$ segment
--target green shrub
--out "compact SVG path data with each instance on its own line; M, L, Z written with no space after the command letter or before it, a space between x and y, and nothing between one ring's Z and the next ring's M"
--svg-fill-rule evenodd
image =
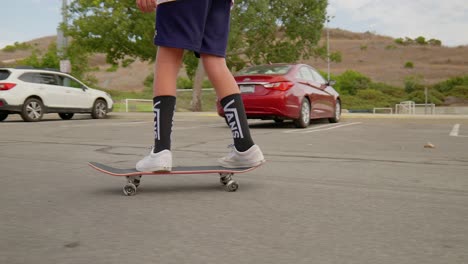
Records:
M106 71L107 72L116 72L118 69L118 65L116 64L112 64L111 67L107 68Z
M177 80L177 81L176 85L178 89L192 89L193 87L193 83L190 79L183 77L179 77Z
M409 94L415 91L416 90L420 90L424 89L424 88L422 84L422 77L420 76L408 76L405 78L404 85L405 92Z
M356 94L358 90L366 89L370 87L371 82L370 78L358 72L350 70L349 70L336 77L337 82L335 86L341 93L346 93L351 95L355 95Z
M409 68L410 69L414 68L414 63L410 61L408 61L404 64L404 68Z
M35 68L45 68L60 69L60 60L57 54L57 47L55 43L51 43L53 44L50 44L47 51L44 55L40 56L39 57L40 53L38 50L33 50L30 56L18 62L20 65L24 65L31 66Z
M361 45L360 48L361 51L363 51L367 50L368 46L366 45Z
M414 40L417 44L422 45L426 45L427 43L425 37L421 36L418 37Z
M468 99L468 85L459 85L461 86L456 86L451 90L450 95L458 98Z
M335 51L337 52L332 52L330 55L330 60L331 62L335 62L339 63L342 62L342 53L339 51Z
M443 103L445 98L445 96L441 93L433 89L429 89L428 94L429 92L428 99L428 103L433 103L437 105L439 105ZM414 101L414 102L418 104L422 104L425 103L425 98L426 98L424 90L418 90L413 92L408 95L408 100Z
M464 76L454 77L436 84L433 87L438 91L448 96L451 95L451 91L457 86L468 86L468 74Z
M30 44L26 43L23 42L23 43L16 42L12 45L8 45L2 49L5 52L14 52L18 50L27 50L32 48L32 46Z
M390 85L383 83L371 83L371 84L370 88L373 89L378 90L385 94L386 95L391 97L393 101L398 102L403 101L406 97L407 95L405 91L402 87L398 87Z
M214 88L212 84L209 80L204 80L202 86L202 88Z
M427 43L432 46L442 46L442 41L437 39L430 39Z
M395 38L395 43L401 45L405 45L405 42L403 38L397 38L396 40Z

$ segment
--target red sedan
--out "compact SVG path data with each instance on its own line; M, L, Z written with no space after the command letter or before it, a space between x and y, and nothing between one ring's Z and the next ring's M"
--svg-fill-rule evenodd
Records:
M304 64L270 64L249 67L239 72L234 76L239 86L246 111L247 118L252 119L274 120L276 122L281 122L284 120L293 120L296 127L303 128L307 127L310 123L310 119L328 118L329 122L335 123L340 120L341 112L341 103L339 94L332 86L334 81L328 82L311 66ZM218 101L217 107L219 115L224 117L224 112Z

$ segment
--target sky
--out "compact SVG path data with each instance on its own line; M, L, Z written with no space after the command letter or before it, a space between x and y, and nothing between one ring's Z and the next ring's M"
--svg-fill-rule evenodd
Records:
M468 0L333 0L329 0L329 5L327 12L332 18L329 24L329 28L338 28L355 32L364 32L368 31L395 38L404 37L416 38L422 36L428 39L434 38L442 41L443 45L448 46L468 45ZM61 20L61 10L62 0L0 0L1 21L0 26L0 49L15 42L23 42L46 36L56 35L57 27Z

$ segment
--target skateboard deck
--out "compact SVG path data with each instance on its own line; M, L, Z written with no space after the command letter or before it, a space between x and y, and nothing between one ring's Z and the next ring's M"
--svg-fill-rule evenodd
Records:
M137 188L140 184L141 175L153 175L196 174L219 174L221 183L225 186L226 191L232 192L238 190L238 183L232 179L233 174L242 173L251 171L262 165L253 167L237 168L232 169L219 166L187 166L173 167L172 171L144 172L139 171L134 168L123 169L121 168L117 168L96 162L89 162L88 165L99 172L114 176L126 176L128 184L124 186L123 191L125 195L130 196L135 195Z

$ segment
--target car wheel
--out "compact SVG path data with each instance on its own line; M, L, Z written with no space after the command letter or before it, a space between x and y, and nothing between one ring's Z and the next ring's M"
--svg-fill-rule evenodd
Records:
M8 112L1 112L0 110L0 122L5 120L8 116L9 115Z
M94 103L93 107L91 115L92 115L92 118L97 119L101 119L106 117L107 115L107 104L104 100L100 99L99 99Z
M336 103L335 108L334 115L333 117L328 119L330 123L336 123L340 121L341 115L341 104L340 100L337 100Z
M300 114L299 118L293 120L296 127L299 128L305 128L309 126L310 122L310 117L311 109L310 104L308 100L304 98L301 103Z
M75 113L61 113L57 114L59 115L61 119L65 120L69 120L73 118L74 114Z
M23 105L22 109L21 114L22 119L27 122L37 122L41 120L43 116L44 112L44 107L42 101L36 98L28 98Z

